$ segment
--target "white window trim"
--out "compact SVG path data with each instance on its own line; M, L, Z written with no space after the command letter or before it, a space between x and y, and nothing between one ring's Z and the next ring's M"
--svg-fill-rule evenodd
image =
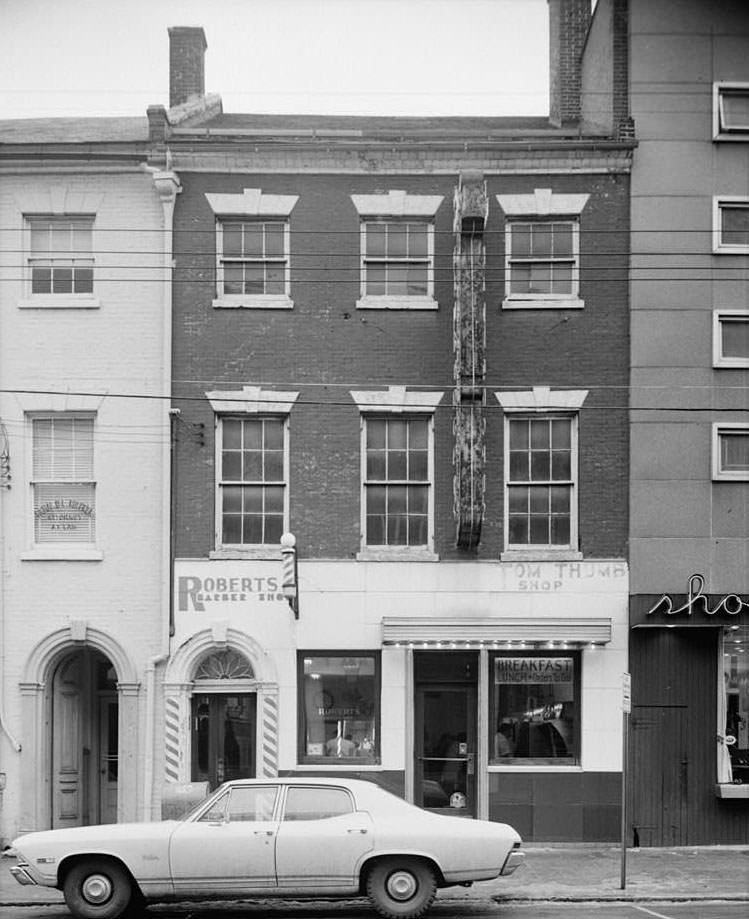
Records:
M288 532L290 513L290 484L289 415L300 393L264 390L260 387L248 385L237 391L206 391L206 396L214 412L215 420L214 454L215 484L215 500L214 549L209 552L209 559L239 558L278 559L281 548L265 544L238 546L223 546L221 542L222 523L219 478L222 439L219 435L219 428L223 417L248 415L257 416L287 416L284 420L284 477L285 485L283 531Z
M722 195L713 197L713 252L717 254L749 254L749 244L727 244L722 242L721 213L723 206L738 206L749 208L749 196L728 196Z
M356 309L435 310L439 308L434 296L434 218L445 196L438 195L424 195L410 194L403 190L389 190L386 194L364 195L351 195L351 199L361 219L360 228L360 296L356 303ZM411 219L415 222L427 222L427 295L415 296L366 295L366 221L373 218Z
M216 296L212 301L213 308L293 309L294 304L290 294L290 215L299 198L297 195L284 195L264 194L260 188L245 188L241 194L206 193L205 196L216 218ZM230 220L263 222L263 220L284 222L284 251L285 259L284 294L223 294L223 266L221 261L223 254L223 222Z
M749 434L749 424L741 422L715 422L712 426L712 452L712 481L749 481L749 470L744 471L740 470L728 472L721 469L720 448L722 435L735 431Z
M718 81L713 83L713 140L745 142L749 141L749 124L732 129L726 129L722 128L723 93L727 90L742 90L749 95L749 82Z
M500 561L565 560L579 560L584 557L577 548L579 537L579 516L578 497L579 475L579 412L588 394L588 390L552 390L548 387L535 387L531 390L514 392L494 392L505 414L503 429L503 500L504 504L503 519L503 550L500 554ZM571 460L573 473L571 492L570 540L569 547L509 546L508 483L509 463L509 421L514 414L528 415L532 413L572 418L571 441Z
M429 562L438 561L439 557L434 551L434 472L435 468L434 451L434 412L444 396L443 392L407 391L405 386L390 386L387 390L373 391L351 391L351 395L360 411L360 550L355 558L362 561L408 561ZM428 477L429 483L428 506L428 531L426 547L388 546L370 547L366 545L366 421L368 415L399 414L429 414L428 441Z
M580 216L589 198L590 194L556 194L549 188L538 188L531 194L495 195L496 199L505 214L505 297L501 305L503 309L561 309L584 309L584 301L579 298L579 244ZM573 251L572 290L571 294L511 294L510 266L511 262L511 223L525 219L531 221L535 218L540 222L556 218L570 220L573 225Z
M17 304L19 309L99 309L102 301L93 293L43 294L34 294L31 290L32 281L29 260L31 253L31 220L47 217L54 219L83 218L91 220L91 258L94 262L93 271L93 283L96 287L95 213L72 211L62 211L49 209L42 212L24 211L22 236L23 242L23 286L24 294Z
M723 353L723 320L742 319L749 325L749 309L715 309L713 313L713 366L717 368L749 368L749 355L745 358L737 357L726 357Z

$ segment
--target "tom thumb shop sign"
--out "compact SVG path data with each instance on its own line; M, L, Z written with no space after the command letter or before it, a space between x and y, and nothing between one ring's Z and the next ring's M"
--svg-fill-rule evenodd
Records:
M714 626L728 623L749 622L749 596L736 593L716 594L705 594L705 578L699 574L693 574L688 578L686 594L634 595L630 596L630 626L634 627L674 625L687 626Z

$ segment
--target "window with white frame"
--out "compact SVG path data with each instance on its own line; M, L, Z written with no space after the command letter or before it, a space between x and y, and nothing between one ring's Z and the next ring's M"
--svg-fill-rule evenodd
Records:
M714 84L713 105L714 138L724 140L749 140L749 83L743 82L719 82Z
M386 194L364 195L351 195L352 201L360 217L361 276L359 308L404 309L436 309L438 305L434 297L434 217L444 197L440 196L410 194L401 190L391 190Z
M27 258L29 292L32 296L47 295L54 296L89 295L93 294L94 269L93 246L93 216L81 215L27 216L28 241Z
M749 481L749 424L725 422L713 424L712 465L712 480L741 481Z
M362 556L381 555L386 558L401 554L407 557L431 557L433 544L434 514L434 430L433 415L443 393L406 392L404 387L391 387L388 391L351 392L362 413L362 460L361 471L362 493Z
M713 222L714 252L722 254L749 254L749 197L728 196L730 197L714 197Z
M281 417L220 417L218 426L220 459L218 482L218 505L220 509L220 545L226 546L278 545L284 529L287 494L286 461L286 419Z
M65 543L93 544L95 539L94 420L94 416L61 413L31 418L32 438L32 486L34 525L34 544L41 545Z
M715 367L729 368L733 367L742 368L749 367L749 310L716 310L713 314L713 363Z
M256 188L243 190L242 194L206 194L206 198L216 217L217 287L213 307L293 308L293 302L290 297L290 216L299 196L267 194Z
M547 307L579 308L585 305L579 297L580 258L579 251L580 215L588 199L589 195L556 195L549 189L536 189L533 194L511 195L498 195L497 199L505 214L505 291L504 308Z

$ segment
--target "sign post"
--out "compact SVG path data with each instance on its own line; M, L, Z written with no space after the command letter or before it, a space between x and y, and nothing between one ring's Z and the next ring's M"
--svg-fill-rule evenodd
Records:
M622 775L621 802L621 868L620 889L624 890L626 886L627 826L628 821L627 808L627 784L629 717L631 710L631 675L627 673L622 673L622 710L623 714Z

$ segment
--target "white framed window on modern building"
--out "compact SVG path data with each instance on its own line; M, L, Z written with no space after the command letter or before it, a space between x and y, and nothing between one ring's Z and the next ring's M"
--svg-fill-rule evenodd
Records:
M400 190L391 190L387 194L365 195L351 195L352 200L360 218L360 249L361 255L360 296L356 304L357 308L392 309L438 309L438 304L434 296L434 218L444 196L410 194Z
M749 310L718 309L713 311L713 366L720 368L749 368Z
M215 454L216 482L216 519L215 550L210 553L212 558L231 557L278 557L280 536L289 529L289 414L299 393L263 390L254 386L246 386L241 391L211 392L206 394L214 411L216 420L216 450Z
M714 196L713 201L713 251L718 254L749 254L749 197L743 196Z
M713 86L713 138L717 140L738 141L749 141L749 82L715 82Z
M580 273L580 216L590 195L554 194L551 189L536 189L533 194L497 195L497 200L505 214L505 297L502 304L503 309L522 308L583 308L584 302L579 295Z
M712 480L717 481L749 481L749 424L742 422L717 422L712 425Z
M358 559L393 560L409 559L423 561L437 560L434 549L434 413L444 393L439 392L407 392L405 387L392 387L384 391L357 391L351 393L361 413L361 548Z
M578 415L588 391L553 390L538 388L528 392L495 393L505 413L504 432L504 545L503 560L538 558L581 558L578 546Z
M216 217L216 296L212 304L215 308L294 308L290 293L290 216L299 196L263 194L260 189L244 189L242 194L205 194Z
M100 304L94 297L94 268L95 264L93 244L94 215L80 214L30 215L25 216L25 240L26 286L25 295L20 305L24 307L96 307Z
M33 545L35 549L48 550L94 547L96 538L96 482L94 472L94 415L58 412L31 416L29 420L31 430L32 458L31 490L33 514Z

